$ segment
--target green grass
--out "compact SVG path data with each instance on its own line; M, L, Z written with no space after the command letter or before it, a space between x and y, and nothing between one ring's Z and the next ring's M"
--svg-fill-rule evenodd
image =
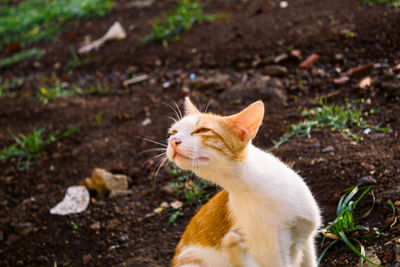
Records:
M88 88L84 89L75 86L70 88L64 87L61 82L57 80L57 81L48 85L43 85L40 89L36 94L37 99L44 104L46 104L55 98L87 94L96 93L104 94L109 92L109 89L106 87L102 87L96 84L95 84Z
M78 123L65 131L61 133L57 132L48 134L46 138L43 135L45 127L39 129L35 129L26 135L22 134L16 135L10 131L9 132L14 141L14 143L7 147L3 148L0 152L0 161L3 161L11 159L16 159L16 163L17 169L21 171L28 170L31 165L33 160L41 156L42 152L47 145L56 141L60 136L67 137L74 133L78 131L82 124L83 123Z
M170 167L167 167L167 173L176 179L177 181L171 183L174 189L175 194L176 194L185 202L190 205L196 205L201 204L205 202L210 198L210 194L205 190L210 186L210 182L202 179L196 179L194 182L192 178L194 177L193 172L183 171L178 169L174 169Z
M391 127L381 127L381 125L371 126L363 116L362 109L358 109L355 105L348 102L346 105L331 105L321 99L319 102L319 106L308 110L303 110L302 115L307 117L305 120L299 123L290 125L288 131L281 137L279 141L275 142L272 149L275 149L287 141L292 137L297 135L305 137L309 137L314 130L327 127L335 131L339 131L354 140L358 140L362 139L360 134L363 129L369 128L373 131L379 131L384 132L388 131ZM359 131L354 132L355 128Z
M323 251L318 259L318 263L320 263L327 251L334 245L340 242L345 243L354 253L360 257L361 262L366 261L375 266L382 266L373 262L365 256L365 249L361 241L362 240L373 238L381 236L384 231L390 227L391 223L379 230L368 232L369 228L365 226L356 224L354 216L354 212L359 202L370 190L373 186L360 187L355 186L347 190L347 193L342 196L338 204L336 213L337 217L331 222L328 225L322 232L325 236L320 246L324 246L324 242L327 237L334 239ZM393 211L393 220L395 216L395 208L392 202L388 201ZM365 218L371 212L372 208L363 216ZM369 234L360 234L360 231L367 231ZM353 200L353 198L358 194L357 199Z
M6 1L2 0L0 6L0 49L14 42L19 42L23 48L43 40L50 40L57 36L60 32L67 24L83 18L91 18L104 15L109 11L113 4L112 0L26 0L16 4L11 1Z
M41 153L45 146L55 141L57 136L54 134L49 134L46 139L43 137L44 127L41 128L33 130L33 131L26 135L21 134L18 136L10 131L10 135L11 135L15 142L11 145L1 150L0 155L0 161L2 161L13 158L17 159L16 165L19 170L28 170L32 163L32 159L39 157Z
M24 50L11 56L7 58L3 59L0 60L0 68L4 67L9 66L27 59L34 58L38 59L39 58L46 53L45 52L45 51L40 49L32 48L33 49Z
M203 14L202 11L203 6L200 1L181 0L173 10L169 11L167 15L163 18L157 17L155 18L153 23L152 32L142 40L142 44L145 44L151 41L160 41L164 42L178 39L178 36L181 32L189 30L195 23L206 21L212 21L219 18L224 18L227 16L224 14Z

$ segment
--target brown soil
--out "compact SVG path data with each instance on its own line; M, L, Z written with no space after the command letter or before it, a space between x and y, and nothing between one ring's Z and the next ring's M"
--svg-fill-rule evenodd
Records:
M156 179L151 180L153 167L148 168L152 153L139 153L157 146L136 137L165 142L172 112L169 106L175 101L180 107L184 96L189 95L203 107L212 98L209 111L230 115L258 98L264 99L267 114L255 143L262 147L270 147L286 130L289 124L302 120L299 110L314 106L319 98L326 97L331 104L362 99L360 106L366 111L372 108L381 111L367 117L372 124L390 125L392 129L386 133L361 134L364 140L354 142L340 133L325 129L316 132L309 138L295 137L273 152L305 178L321 206L325 224L334 218L338 197L348 187L356 184L362 176L371 175L378 181L374 188L376 200L373 212L359 223L379 228L391 219L391 210L386 200L400 200L400 147L399 143L400 115L398 79L388 70L400 62L400 10L383 5L370 5L354 0L320 1L302 0L290 1L287 9L281 9L278 1L214 1L205 8L207 13L222 12L228 14L228 19L200 24L180 36L180 40L168 43L168 48L156 43L137 48L138 41L151 29L151 19L173 5L176 1L156 1L150 8L131 7L130 1L119 1L109 16L85 23L63 34L54 42L39 45L48 52L38 61L28 61L1 70L0 81L21 77L24 81L13 88L18 97L0 98L0 148L13 143L9 133L27 133L34 128L46 127L46 134L83 122L79 132L49 145L27 172L18 171L13 160L0 162L0 266L79 266L85 263L89 266L168 266L176 244L187 223L199 206L184 204L182 216L174 223L168 224L172 209L154 216L153 211L163 202L175 201L179 196L164 189L174 178L162 169ZM131 176L131 195L113 198L92 193L89 208L84 213L67 216L49 215L49 209L62 200L67 186L81 183L97 167ZM264 63L292 48L299 49L304 57L317 52L321 57L312 68L302 70L297 67L299 60L292 58L279 64L288 67L288 74L280 78L283 96L239 93L231 97L224 91L246 79L260 79ZM72 59L71 48L79 48L86 34L98 39L116 19L128 30L128 39L110 43L81 59L82 65L65 72L65 67ZM34 97L42 82L60 80L71 86L89 87L94 84L111 88L108 94L97 93L56 99L45 105ZM374 247L382 265L395 266L399 227L395 225L381 237L364 241L364 245ZM370 89L355 89L360 78L352 78L345 86L335 86L331 81L339 76L338 69L344 71L363 63L376 63L370 75L376 83ZM343 245L334 247L325 256L322 266L357 266L359 258ZM186 90L184 86L192 72L201 77L219 77L226 73L229 78L212 88L201 84ZM151 79L126 87L121 86L123 81L139 73L147 73ZM333 146L334 152L321 153L326 146ZM360 205L360 211L368 209L370 200ZM146 118L152 119L148 126L141 125ZM101 111L101 121L95 120ZM171 86L162 86L169 81ZM396 86L387 86L388 81Z

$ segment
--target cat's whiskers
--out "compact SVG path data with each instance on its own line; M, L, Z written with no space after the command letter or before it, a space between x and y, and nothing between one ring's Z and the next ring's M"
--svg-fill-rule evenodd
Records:
M162 146L166 148L168 145L164 143L158 142L147 138L136 136L136 138L149 142Z
M138 155L140 155L144 153L156 151L166 151L166 149L164 148L149 148L151 149L147 149L138 153Z
M204 113L206 113L207 112L209 107L210 107L212 100L213 95L212 93L207 104L205 108Z
M168 116L171 118L176 122L177 121L181 119L182 118L182 114L179 109L179 107L176 108L172 106L167 103L161 103L167 106L171 109L172 109L176 117L177 118L175 118ZM176 103L175 104L176 106Z
M174 100L174 105L175 105L178 111L180 116L179 117L178 116L179 120L183 118L183 114L180 109L176 102Z

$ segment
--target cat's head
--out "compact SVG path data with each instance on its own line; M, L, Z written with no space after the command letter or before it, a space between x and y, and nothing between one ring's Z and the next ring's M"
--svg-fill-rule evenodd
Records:
M255 137L264 115L264 106L261 101L257 101L238 113L230 116L222 116L209 113L201 113L193 104L188 97L185 100L185 116L171 126L169 130L170 136L168 140L167 157L182 169L194 171L198 175L203 177L210 173L214 173L242 161L246 155L246 148L252 139Z

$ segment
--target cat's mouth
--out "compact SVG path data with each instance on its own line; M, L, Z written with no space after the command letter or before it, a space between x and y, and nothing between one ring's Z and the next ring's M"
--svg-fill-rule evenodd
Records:
M172 152L174 153L173 154L172 159L175 160L177 158L186 160L195 161L205 161L210 159L207 157L202 156L194 158L189 157L177 152L176 150Z

